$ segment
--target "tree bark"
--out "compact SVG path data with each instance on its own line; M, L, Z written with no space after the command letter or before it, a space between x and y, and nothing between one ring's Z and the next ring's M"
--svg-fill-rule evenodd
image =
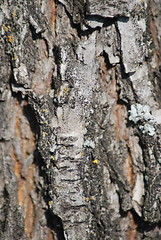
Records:
M48 240L96 240L109 240L159 239L161 213L160 209L161 195L160 167L161 163L161 94L160 71L161 67L160 24L161 7L158 0L132 0L124 1L76 0L72 1L64 0L44 0L26 1L1 0L0 9L0 49L1 53L0 66L1 77L0 86L0 145L1 149L0 174L0 239L5 240L19 239Z

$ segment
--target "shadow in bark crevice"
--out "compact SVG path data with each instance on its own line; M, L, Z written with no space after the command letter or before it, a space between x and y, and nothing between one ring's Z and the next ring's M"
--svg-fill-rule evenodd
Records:
M9 83L12 97L17 100L21 108L22 108L23 114L26 118L27 119L30 126L31 130L36 137L39 136L40 130L39 124L38 124L34 110L33 111L32 107L30 103L29 105L28 96L27 94L23 96L23 92L22 94L21 90L16 92L14 90L13 92L12 85L13 85L18 88L18 87L23 88L25 89L23 84L17 84L13 75L13 69L10 76ZM11 68L12 70L12 65L11 64Z
M148 232L151 233L152 231L156 231L156 238L157 236L159 237L155 239L159 239L160 234L159 231L160 233L159 229L161 226L161 222L155 223L151 223L143 220L143 218L139 217L137 213L133 210L131 210L131 215L132 213L135 222L137 226L137 230L138 232L143 234L143 238L141 239L146 239L148 236ZM158 231L157 229L158 227ZM149 239L151 239L150 237Z
M37 167L38 167L39 175L41 177L42 177L44 182L43 183L44 186L41 185L39 190L41 191L41 194L47 206L48 204L48 202L52 200L51 199L48 194L50 182L50 180L47 173L46 172L46 165L39 151L38 150L37 148L34 152L34 162Z
M113 24L117 21L118 18L116 17L104 17L100 15L88 15L86 14L86 10L85 8L84 11L84 16L81 21L80 23L74 23L72 15L69 12L66 8L64 4L61 3L64 8L67 15L70 21L70 24L72 28L76 29L79 37L80 38L84 36L88 36L87 37L95 31L97 30L98 31L103 27L107 27ZM102 27L98 26L97 26L94 28L90 27L87 22L88 20L93 21L100 22L104 25ZM81 24L82 25L83 23L86 28L87 28L86 30L82 30ZM85 3L85 7L86 9L86 4Z
M101 23L104 25L101 27L108 27L116 22L118 19L117 17L104 17L100 15L94 14L96 15L85 15L85 19L88 21L99 22L97 23Z
M24 105L23 108L23 113L27 119L29 123L30 127L32 131L36 136L36 138L39 136L40 132L40 128L37 121L35 113L30 104L26 104L28 105Z
M133 84L131 80L130 81L130 76L131 76L136 72L130 72L126 73L124 64L122 59L122 55L121 54L123 53L120 53L120 64L121 78L124 80L125 79L127 83L130 87L132 91L134 98L134 99L136 103L140 100L139 99L133 86Z
M29 29L32 35L32 38L33 40L42 39L42 32L37 33L34 27L30 24L29 25Z
M41 176L43 178L44 182L44 186L41 186L41 189L38 190L41 191L41 194L45 202L48 207L45 211L45 215L47 222L47 227L51 229L57 235L57 239L60 240L65 240L63 225L61 218L53 213L49 206L49 202L52 201L51 197L49 196L51 181L49 177L49 174L46 173L47 169L46 170L46 165L39 151L36 149L34 153L34 163L38 166L39 172L39 176Z
M51 229L56 233L57 237L58 240L65 240L63 225L61 218L54 214L51 209L48 209L45 214L46 216L47 222L47 226Z
M116 65L113 65L110 63L108 53L105 51L104 51L99 55L104 57L104 61L106 65L107 70L109 70L115 66Z
M0 218L0 230L1 228L0 234L0 238L1 236L1 234L5 232L6 228L5 230L6 226L9 212L9 208L8 207L10 203L9 196L9 194L6 187L5 187L3 191L3 194L5 201L0 211L1 218L3 219L3 222Z

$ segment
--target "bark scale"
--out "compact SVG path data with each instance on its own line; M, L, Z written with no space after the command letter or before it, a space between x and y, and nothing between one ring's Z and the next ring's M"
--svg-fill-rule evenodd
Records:
M0 101L1 135L1 160L0 164L1 174L0 205L1 209L0 230L0 238L5 240L10 239L56 239L60 240L91 239L126 239L159 239L159 225L161 216L160 207L161 196L160 187L160 151L161 126L160 47L160 27L159 14L161 8L158 1L103 1L93 0L83 1L45 0L32 2L22 1L3 0L0 6L0 17L1 29L0 34L1 64Z

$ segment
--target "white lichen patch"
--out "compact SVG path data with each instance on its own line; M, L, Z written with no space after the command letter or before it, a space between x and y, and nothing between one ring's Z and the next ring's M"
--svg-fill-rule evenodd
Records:
M95 148L95 144L92 140L88 140L88 139L84 142L84 146L90 147L94 149Z
M155 135L155 128L151 125L147 123L146 124L139 126L139 128L143 133L147 133L148 135L153 136Z
M152 114L151 114L149 106L145 105L144 106L140 104L134 104L131 106L131 110L129 110L130 115L129 116L129 120L134 122L135 124L139 124L139 120L141 123L139 127L139 129L143 132L141 133L146 133L150 136L154 136L155 134L155 129L153 125L155 122L155 120Z
M154 119L151 113L150 114L150 110L149 106L146 105L144 106L140 104L135 104L131 105L131 110L129 110L130 116L129 115L129 120L133 121L135 124L139 122L138 121L142 120L149 121L153 121Z

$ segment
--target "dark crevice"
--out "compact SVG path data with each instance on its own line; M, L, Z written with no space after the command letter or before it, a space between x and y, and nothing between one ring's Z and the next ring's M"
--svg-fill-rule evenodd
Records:
M129 77L133 75L135 72L136 71L126 73L125 68L123 62L122 56L122 52L121 51L120 58L121 58L120 65L121 75L123 79L129 79Z
M35 28L30 24L29 23L29 28L32 35L32 39L35 40L43 38L42 37L42 33L41 32L37 33L36 32Z
M53 49L53 54L55 61L56 65L60 65L62 62L62 61L61 58L62 60L61 54L61 50L60 46L56 46L56 44Z
M99 55L104 57L104 62L105 60L107 70L108 70L114 67L115 66L110 63L108 53L107 54L104 50L101 55Z
M3 220L4 221L0 220L0 230L1 228L0 234L0 238L1 236L1 234L5 232L6 228L5 230L6 226L7 220L8 219L9 209L8 207L10 203L9 196L9 194L6 188L6 186L3 191L3 196L5 200L3 206L0 211L0 214Z
M80 24L74 23L73 20L72 16L70 14L66 8L65 5L58 1L58 3L62 5L64 8L65 12L68 17L69 18L71 27L77 30L78 34L79 38L80 36L79 32L80 33L81 32L81 28Z
M160 228L161 226L161 222L155 223L151 223L143 220L143 218L139 217L137 213L136 213L132 208L131 213L135 222L137 226L137 231L143 234L143 240L144 238L147 234L149 232L153 232L151 231L155 230L156 227ZM158 237L159 237L159 230L158 232ZM160 238L158 238L156 238L158 239Z
M130 76L134 74L134 72L126 73L125 70L124 63L123 65L122 53L120 53L120 67L121 75L122 79L126 79L127 82L131 88L134 98L134 99L137 104L138 100L138 97L133 86L133 84L131 80L130 81Z
M38 137L40 133L40 128L36 118L35 112L34 111L30 104L26 104L28 105L24 105L23 108L23 113L24 115L27 119L29 123L31 129L35 136ZM26 99L28 103L28 99L26 95Z
M138 100L138 97L133 86L133 84L130 79L130 78L135 72L136 71L126 73L125 67L124 65L122 52L121 45L121 36L118 26L117 22L116 21L115 27L118 34L118 38L120 43L119 52L120 50L120 65L121 77L122 79L126 79L127 82L131 88L134 98L134 99L137 104ZM126 22L130 19L127 17L121 17L119 18L118 19L118 20L124 22Z
M46 47L46 49L49 57L50 48L50 45L48 41L45 37L42 36L43 41L44 40Z
M119 98L119 91L118 93L118 97L117 104L118 104L126 106L127 110L129 111L131 108L131 106L129 102L124 101L124 100Z
M45 216L47 221L47 226L56 233L57 237L58 240L65 240L63 225L61 218L54 214L52 210L51 210L49 206L49 202L53 200L51 198L49 195L51 183L51 180L49 174L47 174L46 164L39 151L36 149L34 153L34 163L38 166L39 172L39 176L41 176L43 178L44 182L44 186L42 186L40 187L42 196L45 202L48 207L45 212Z
M56 233L57 237L58 240L65 240L63 225L61 218L54 214L51 209L48 209L45 214L46 216L47 222L47 226L51 229Z
M112 17L104 17L105 22L104 20L105 25L108 24L110 24L108 26L113 24L114 23L118 20L118 17L116 16Z
M120 59L120 65L121 75L122 79L128 79L129 78L129 74L127 72L126 74L125 68L123 63L122 54L122 50L120 53L120 57L121 61Z
M34 152L34 162L36 166L37 164L39 171L39 176L43 178L44 180L44 186L47 188L43 188L43 186L40 187L42 187L41 191L42 189L41 195L42 193L43 198L47 205L48 205L49 201L51 201L52 200L48 193L49 191L50 182L51 182L49 178L48 174L46 174L46 165L39 151L38 150L37 148Z
M62 82L60 68L62 62L61 58L62 60L61 55L61 50L60 46L56 46L56 44L53 49L53 54L55 62L57 66L56 72L57 71L56 76L55 78L54 74L52 78L51 89L54 89L57 95L58 91L59 92Z
M118 21L126 23L129 21L129 17L125 16L118 16Z
M100 15L86 15L86 11L84 13L84 18L81 23L74 23L72 15L69 13L64 4L63 4L58 1L64 8L67 15L70 21L70 24L72 28L76 29L79 37L80 39L83 36L88 36L94 32L94 31L98 31L102 28L99 26L93 28L89 26L87 21L89 20L91 21L95 21L103 23L103 26L101 27L107 27L113 24L117 21L117 17L103 17ZM82 30L81 25L84 24L87 29L88 30ZM86 5L85 8L86 9Z
M104 23L106 18L102 16L98 15L86 15L85 19L86 17L86 20L92 21L96 21L102 23Z
M131 88L134 98L134 99L137 104L139 99L137 94L136 93L135 89L134 89L132 81L128 78L127 81Z
M117 21L117 17L104 17L100 15L86 15L85 18L85 20L90 21L99 22L97 23L101 23L104 25L101 27L107 27L113 24Z
M9 82L11 93L13 98L17 99L17 100L19 104L22 108L24 116L26 117L29 123L30 127L32 131L35 136L38 136L40 131L38 123L36 117L35 113L31 106L28 102L28 95L26 95L23 97L22 98L22 93L21 91L15 92L12 89L12 83L14 86L23 87L25 86L22 84L17 84L14 78L13 73L13 69L10 77Z
M153 80L152 81L155 91L155 97L160 106L161 106L161 66L159 66L158 69L156 69L151 72L151 76L149 77Z
M100 27L92 28L88 26L85 26L89 28L88 29L83 31L81 28L81 24L78 24L74 23L72 17L66 9L64 5L65 11L70 21L70 24L72 28L76 29L79 37L80 38L83 36L87 36L91 35L94 31L102 29Z
M128 128L132 127L132 128L136 127L135 123L134 122L129 120L129 118L127 118L126 128L127 127ZM129 117L129 114L128 115ZM136 129L135 128L135 130L136 130ZM138 130L138 129L137 128L137 130Z
M142 150L143 161L144 163L145 169L147 167L147 163L146 159L147 155L147 146L145 142L144 141L143 137L142 136L138 134L139 140L139 142L138 143Z
M106 17L104 22L103 27L107 27L111 26L111 25L116 23L118 19L116 18L118 17L114 17L112 18Z

